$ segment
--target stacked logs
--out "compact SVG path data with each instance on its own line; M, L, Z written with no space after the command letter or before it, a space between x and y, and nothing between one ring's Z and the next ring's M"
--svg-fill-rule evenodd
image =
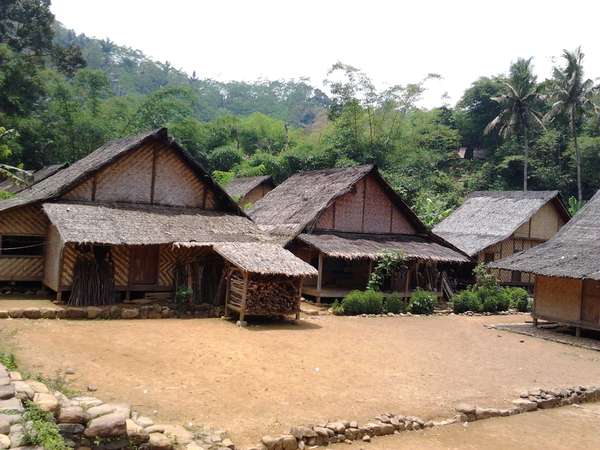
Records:
M109 248L100 246L81 246L74 266L73 275L72 291L67 303L72 306L95 306L110 305L114 303L114 267Z
M257 315L281 315L294 314L298 311L299 305L299 284L298 280L291 278L260 275L254 275L249 278L246 299L246 313Z

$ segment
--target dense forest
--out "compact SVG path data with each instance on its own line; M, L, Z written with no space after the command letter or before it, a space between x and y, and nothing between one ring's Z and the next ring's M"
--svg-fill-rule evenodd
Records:
M182 72L169 64L153 61L137 50L67 30L50 14L50 0L4 0L0 5L0 163L32 170L51 163L75 161L110 139L165 125L177 139L223 183L234 176L272 174L278 182L298 171L375 162L427 224L432 225L449 213L470 191L490 189L559 189L574 209L578 206L576 199L588 199L599 186L600 154L600 127L597 86L584 75L584 56L580 49L563 51L551 78L538 81L533 73L533 59L517 59L504 73L476 79L455 106L444 104L432 109L419 108L419 101L434 74L413 83L379 90L363 71L342 63L334 63L324 83L326 93L303 79L247 82L221 82Z

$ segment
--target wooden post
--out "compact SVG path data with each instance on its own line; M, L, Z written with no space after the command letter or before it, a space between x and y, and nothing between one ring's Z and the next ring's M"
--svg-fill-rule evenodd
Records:
M300 307L302 291L303 283L304 279L305 278L301 277L300 278L298 286L298 305L296 313L295 320L299 320L300 318Z
M231 271L228 267L224 267L224 272L225 270L227 271L225 275L225 284L226 288L225 295L225 315L227 318L228 314L228 307L230 292L230 281Z
M577 338L581 337L581 327L577 326L576 328L575 326L575 334Z
M246 303L248 288L248 272L244 270L243 275L244 285L241 303L240 310L240 315L239 319L241 327L242 326L244 326L244 321L246 309Z
M410 295L408 294L410 287L410 276L411 270L409 266L407 269L405 284L405 296L407 297Z
M322 279L323 273L323 255L320 251L319 253L318 260L318 268L317 289L317 304L320 304L321 302Z

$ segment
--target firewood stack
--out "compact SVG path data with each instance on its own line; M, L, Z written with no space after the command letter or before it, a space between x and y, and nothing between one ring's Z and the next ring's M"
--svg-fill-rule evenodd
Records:
M284 279L273 277L255 275L248 280L248 286L246 302L246 313L257 315L278 315L295 314L299 307L298 281L293 279Z

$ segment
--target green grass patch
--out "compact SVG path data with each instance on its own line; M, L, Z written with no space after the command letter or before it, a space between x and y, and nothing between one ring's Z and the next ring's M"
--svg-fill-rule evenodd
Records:
M17 364L15 356L12 353L0 352L0 364L4 365L7 369L12 371L17 369Z
M27 402L24 417L25 421L30 423L24 427L25 433L25 440L28 445L42 446L46 450L65 450L68 448L63 438L60 434L59 429L52 414L42 410L32 402Z

